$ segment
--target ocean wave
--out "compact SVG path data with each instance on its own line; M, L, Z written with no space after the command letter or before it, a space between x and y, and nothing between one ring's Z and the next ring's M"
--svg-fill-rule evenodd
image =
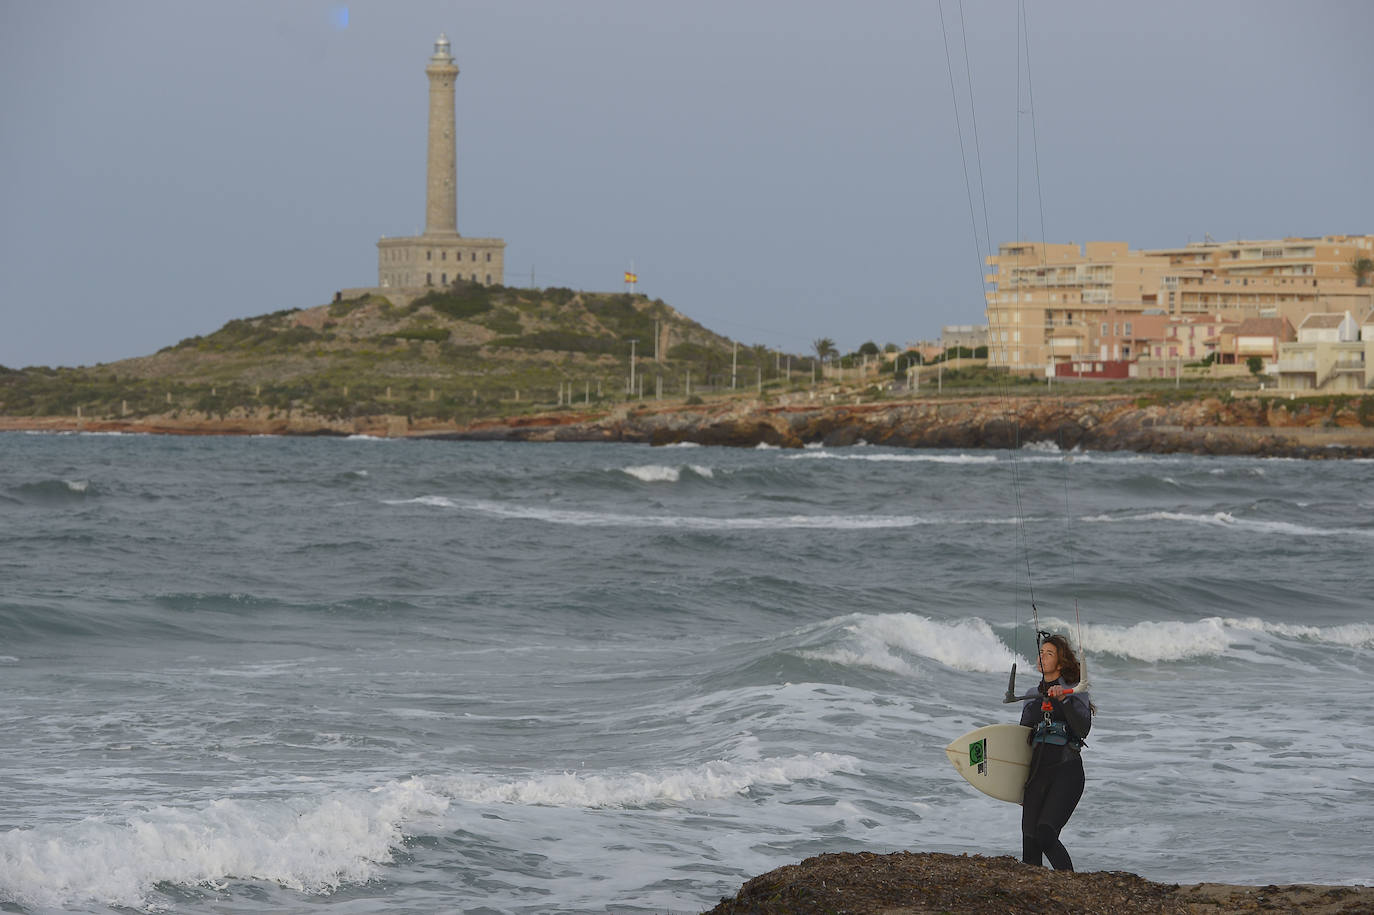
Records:
M1189 513L1166 511L1156 511L1136 514L1104 514L1080 517L1083 523L1131 523L1163 521L1205 525L1254 533L1273 534L1288 536L1343 536L1374 537L1374 529L1344 528L1317 528L1285 521L1257 520L1238 518L1229 512Z
M703 479L712 479L714 475L713 470L708 466L692 464L675 467L663 465L643 465L621 468L621 472L645 483L664 482L679 482L684 470Z
M1128 626L1095 624L1071 625L1067 621L1047 619L1041 624L1053 629L1071 632L1088 655L1099 653L1147 663L1174 662L1226 656L1243 647L1249 655L1257 646L1256 637L1267 639L1279 649L1285 641L1324 646L1361 649L1374 648L1374 624L1358 623L1325 627L1269 622L1255 618L1210 617L1193 621L1144 621Z
M1024 666L1028 663L1007 647L986 621L975 617L950 621L940 621L912 613L855 615L831 623L842 622L845 635L840 644L797 652L800 656L846 666L864 667L910 676L917 672L908 658L920 657L960 670L979 672L999 672L1008 670L1013 662Z
M230 880L264 880L304 893L328 893L344 884L366 882L401 847L404 825L420 817L444 813L451 799L429 789L422 780L413 778L368 790L337 791L320 796L269 800L220 799L200 807L157 806L120 819L90 818L74 823L0 832L0 896L26 906L56 909L92 904L157 909L156 891L159 884L218 887Z
M381 500L383 504L396 506L418 505L475 512L500 517L574 526L605 527L614 526L712 531L801 529L812 530L876 530L909 528L929 525L962 527L987 525L1000 526L1035 523L1058 519L1031 517L1020 519L1012 517L956 518L941 516L845 515L779 515L721 518L705 516L665 515L629 515L620 513L551 508L485 500L458 500L438 495L426 495L407 499Z
M804 451L800 453L786 455L787 460L831 460L906 463L982 464L995 463L1000 459L995 455L943 454L912 453L908 454L887 453L863 454L839 453L831 451Z
M433 780L437 789L461 801L480 804L505 804L583 808L627 808L728 798L761 787L782 788L799 781L825 778L838 772L852 774L860 772L858 761L851 756L823 753L739 762L716 760L692 767L610 775L563 772L512 780L486 776L451 776Z
M953 519L942 517L875 515L784 515L737 517L722 517L671 515L634 515L493 502L488 500L456 500L435 494L407 499L381 501L389 505L420 505L474 512L500 517L574 526L607 527L611 526L706 531L797 530L879 530L908 528L927 525L1005 525L1019 523L1017 518Z
M30 504L49 505L69 504L85 500L89 496L98 495L97 491L92 489L89 480L83 479L68 480L60 479L51 479L17 485L10 490L11 495L21 502Z

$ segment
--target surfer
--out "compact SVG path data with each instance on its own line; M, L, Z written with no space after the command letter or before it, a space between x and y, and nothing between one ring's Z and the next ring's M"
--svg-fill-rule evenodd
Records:
M1059 838L1060 832L1074 811L1082 795L1085 780L1080 750L1089 731L1094 710L1086 692L1073 691L1081 679L1080 664L1065 636L1049 635L1042 640L1039 652L1039 666L1043 676L1038 688L1040 698L1031 698L1024 703L1020 724L1031 729L1032 758L1024 792L1022 821L1023 859L1025 863L1040 866L1046 856L1055 870L1073 870L1071 858Z

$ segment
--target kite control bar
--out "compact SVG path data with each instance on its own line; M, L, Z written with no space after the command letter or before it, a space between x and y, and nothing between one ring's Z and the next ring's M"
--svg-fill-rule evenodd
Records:
M1045 698L1037 691L1032 691L1024 695L1017 695L1015 685L1017 664L1013 663L1006 692L1002 700L1003 704L1007 704ZM1063 690L1064 695L1070 695L1077 691L1082 692L1087 690L1090 684L1085 680L1077 684L1072 688L1067 688Z

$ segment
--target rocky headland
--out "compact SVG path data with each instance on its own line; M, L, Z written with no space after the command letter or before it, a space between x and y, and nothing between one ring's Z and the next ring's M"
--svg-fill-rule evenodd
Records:
M590 413L572 408L462 424L398 415L377 415L352 419L262 410L211 416L188 411L132 418L0 417L0 429L193 434L365 435L481 441L684 443L739 447L871 444L907 448L999 449L1049 441L1061 449L1309 458L1374 458L1374 398L1209 397L1167 402L1117 396L1088 398L974 397L854 403L723 399L693 405L647 401Z

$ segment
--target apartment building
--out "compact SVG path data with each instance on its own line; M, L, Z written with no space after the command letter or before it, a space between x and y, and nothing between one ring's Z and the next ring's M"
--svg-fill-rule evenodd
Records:
M1222 311L1242 317L1285 317L1296 326L1310 313L1351 310L1360 313L1374 304L1374 287L1360 286L1352 263L1361 258L1374 258L1374 236L1330 236L1259 241L1193 242L1181 248L1149 250L1145 255L1166 260L1176 269L1165 274L1156 299L1171 314L1201 313Z
M1028 242L1006 243L988 259L986 307L989 329L989 363L1016 371L1054 372L1055 363L1111 359L1159 358L1153 345L1170 343L1162 337L1108 331L1129 321L1132 331L1147 325L1138 316L1163 313L1175 318L1200 315L1217 317L1213 324L1237 324L1249 318L1282 318L1296 326L1310 313L1350 310L1362 314L1374 306L1374 286L1361 285L1354 265L1361 259L1374 259L1374 235L1219 242L1208 240L1170 249L1132 250L1125 242L1090 242L1084 245ZM1173 339L1177 359L1202 359L1208 348L1191 337ZM1219 325L1208 330L1213 351L1223 350Z
M989 272L984 280L993 287L987 294L989 364L1019 371L1050 370L1054 363L1101 358L1101 346L1114 343L1099 332L1103 324L1119 324L1158 306L1155 299L1162 277L1171 267L1166 261L1131 250L1126 242L1091 242L1086 245L1021 242L1001 245L998 254L988 257Z

